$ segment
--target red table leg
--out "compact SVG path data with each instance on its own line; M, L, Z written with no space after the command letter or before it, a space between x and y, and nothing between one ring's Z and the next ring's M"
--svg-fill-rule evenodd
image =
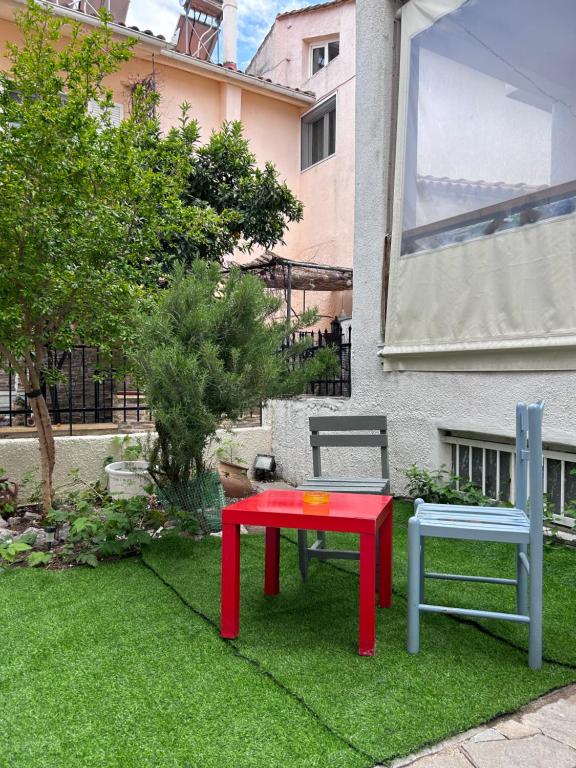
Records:
M222 571L221 594L221 636L225 638L235 638L239 635L240 591L240 526L236 524L224 524L222 539Z
M389 608L392 606L392 575L393 571L392 560L392 540L393 520L392 511L390 511L383 523L380 529L379 542L379 581L378 604L380 607Z
M359 624L359 655L374 656L375 636L375 600L376 578L376 536L372 534L360 534L360 601Z
M265 579L264 592L268 595L274 595L278 594L280 590L279 583L280 543L280 528L267 527L265 535Z

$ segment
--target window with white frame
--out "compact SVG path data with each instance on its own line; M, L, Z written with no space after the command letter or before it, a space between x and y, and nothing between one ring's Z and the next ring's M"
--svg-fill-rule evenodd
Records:
M336 143L336 96L334 96L303 116L301 123L302 163L302 170L321 161L335 153Z
M335 40L326 41L317 44L311 45L310 49L311 53L310 59L311 73L310 71L311 76L315 74L319 71L324 68L339 55L339 39L333 39Z
M124 107L122 103L115 103L108 107L104 107L96 101L91 99L88 103L88 113L93 116L104 122L105 118L114 127L118 127L124 118Z

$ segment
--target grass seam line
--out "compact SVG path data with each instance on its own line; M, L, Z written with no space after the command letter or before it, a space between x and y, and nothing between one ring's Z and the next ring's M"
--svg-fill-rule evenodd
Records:
M473 619L462 617L453 614L445 613L444 616L458 623L473 627L482 633L516 650L527 653L527 649L520 645L508 639L496 634L489 629ZM576 663L567 662L543 655L542 660L546 663L562 667L568 670L576 671ZM358 579L359 575L351 571L327 560L322 560L321 564L329 567ZM401 598L406 601L407 595L393 588L393 595ZM296 546L298 542L287 536L281 533L281 537L286 541Z
M172 591L185 607L210 626L216 633L220 641L232 649L236 657L248 663L258 670L258 672L270 680L286 695L293 699L311 715L329 734L361 757L370 761L366 768L375 768L386 764L364 750L336 731L298 694L283 683L277 678L257 660L243 653L234 641L220 636L220 629L217 623L207 615L195 607L180 593L178 589L166 579L148 562L143 555L141 559L142 564L156 576L162 584Z

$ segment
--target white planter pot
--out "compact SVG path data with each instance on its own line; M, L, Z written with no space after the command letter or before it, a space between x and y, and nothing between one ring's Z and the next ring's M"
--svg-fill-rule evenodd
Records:
M572 528L576 527L576 519L566 516L554 514L553 517L553 521L557 524L568 528Z
M151 484L152 480L148 472L148 461L138 460L136 461L122 461L111 463L105 467L105 471L108 477L108 486L110 494L113 498L129 498L146 495L145 488Z

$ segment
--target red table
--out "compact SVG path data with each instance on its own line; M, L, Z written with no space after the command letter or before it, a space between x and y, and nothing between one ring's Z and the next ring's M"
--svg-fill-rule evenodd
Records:
M305 529L344 532L360 534L360 580L359 655L373 656L375 643L375 611L377 544L379 548L378 591L378 606L390 608L392 600L392 522L393 500L391 496L338 493L330 493L328 505L318 507L304 503L302 491L272 490L237 502L223 509L221 625L221 637L234 639L239 635L240 619L240 525L266 526L264 592L269 595L279 594L280 528Z

